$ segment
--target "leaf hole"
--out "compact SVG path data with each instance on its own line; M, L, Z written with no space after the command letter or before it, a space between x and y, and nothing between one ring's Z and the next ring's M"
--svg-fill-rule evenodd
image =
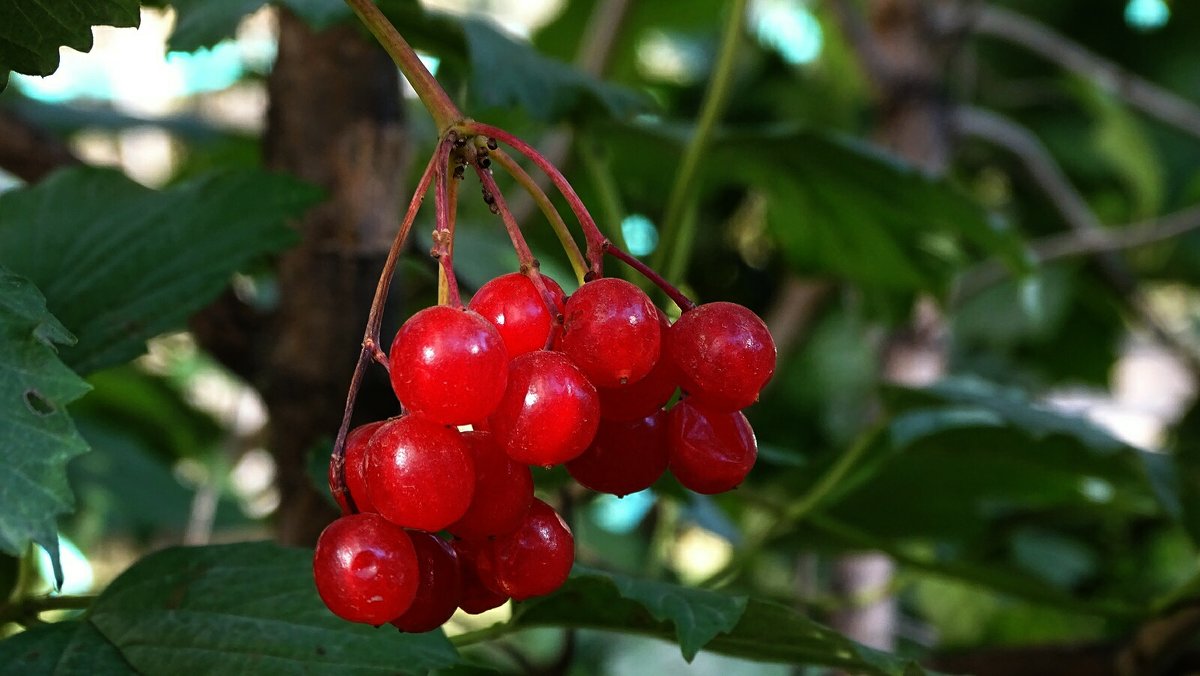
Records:
M24 401L29 410L35 414L41 416L46 416L54 414L56 409L52 402L35 389L30 388L24 392Z

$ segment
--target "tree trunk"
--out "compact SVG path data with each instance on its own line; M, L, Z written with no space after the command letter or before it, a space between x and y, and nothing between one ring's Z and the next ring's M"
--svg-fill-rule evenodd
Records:
M325 188L329 197L297 224L304 241L284 255L278 267L280 303L266 334L261 386L270 416L269 444L277 464L277 483L282 497L276 524L280 542L310 545L336 512L312 485L306 458L334 437L341 418L346 390L357 357L374 285L397 224L405 163L399 75L385 53L361 31L347 25L317 34L290 12L279 10L279 57L267 83L270 99L265 144L266 164ZM377 378L367 381L367 388L387 387ZM372 411L377 418L396 411ZM380 398L367 395L364 404Z

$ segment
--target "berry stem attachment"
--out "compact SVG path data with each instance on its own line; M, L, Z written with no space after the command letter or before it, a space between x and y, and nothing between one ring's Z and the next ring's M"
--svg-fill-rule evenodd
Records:
M679 307L682 312L686 312L696 306L694 302L650 267L637 258L615 246L612 242L606 240L603 245L604 252L625 263L649 280L659 288Z
M424 170L385 261L370 308L359 357L352 376L347 395L342 421L335 439L332 454L336 483L333 489L336 498L341 497L349 507L349 512L354 514L358 511L346 485L345 464L345 443L355 402L366 367L373 359L387 367L387 356L380 347L380 330L383 313L391 283L401 251L436 172L439 153L435 153Z
M433 118L440 133L463 121L464 117L412 48L375 4L374 0L346 0L346 2L381 44L413 87L423 104Z
M567 255L578 282L583 283L587 271L587 264L567 226L548 196L531 176L510 155L498 149L490 152L489 157L502 166L528 193L534 200L552 227Z
M589 274L592 278L603 276L603 259L605 238L576 192L560 171L546 158L528 143L498 127L472 121L464 123L463 127L470 133L479 134L496 139L513 148L536 164L551 180L566 200L584 230L586 246L586 256L589 266Z
M451 177L449 163L453 134L440 143L436 156L436 176L437 180L435 200L436 224L433 236L434 245L432 253L439 261L439 304L447 304L455 308L461 308L462 304L456 276L453 269L453 243L456 211L457 185L451 187L450 183L456 180Z
M502 219L519 259L521 270L531 281L543 299L554 323L559 323L558 313L553 297L541 276L539 263L533 255L490 170L476 165L475 169L486 195L490 195L493 201L488 204L494 205Z

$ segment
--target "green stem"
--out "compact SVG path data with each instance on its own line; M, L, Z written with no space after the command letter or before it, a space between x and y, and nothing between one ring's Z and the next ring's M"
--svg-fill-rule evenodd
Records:
M719 587L733 580L754 555L771 541L790 530L803 521L837 489L851 469L856 466L869 449L882 428L875 427L862 434L851 448L838 459L804 495L800 500L784 508L770 526L742 545L726 565L700 583L702 587Z
M514 179L531 196L550 224L565 251L579 283L583 283L587 270L587 264L577 244L571 235L567 226L550 199L533 178L510 156L501 150L497 149L489 151L489 157L505 169Z
M664 276L670 280L680 280L686 272L691 246L679 246L684 242L692 242L696 220L687 218L687 204L694 190L701 159L727 101L733 78L737 47L743 28L747 0L732 0L718 55L718 59L705 94L696 128L687 146L667 202L659 248L650 266L664 271Z
M96 595L60 595L54 596L26 597L0 607L0 625L10 622L22 622L27 620L36 619L37 615L43 612L57 610L87 609L95 599Z
M440 134L463 121L464 117L412 48L375 4L373 0L345 0L381 44L413 87L422 102L433 118Z
M450 637L450 642L456 647L462 647L493 640L505 636L521 629L516 623L511 620L510 621L491 625L491 626Z

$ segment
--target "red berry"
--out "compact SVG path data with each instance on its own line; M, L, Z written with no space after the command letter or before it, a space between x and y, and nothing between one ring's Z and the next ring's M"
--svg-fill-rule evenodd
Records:
M744 415L740 412L726 413L702 408L688 397L673 407L668 415L669 463L670 470L683 486L698 493L713 494L730 490L741 483L753 467L757 454L757 446L753 430Z
M365 477L366 452L369 439L384 421L377 421L356 427L348 433L344 443L345 480L347 488L358 512L376 512L367 493ZM344 514L350 513L349 505L337 489L337 479L335 469L331 461L329 475L330 488Z
M444 528L464 514L472 498L475 480L474 462L467 444L456 430L436 424L416 415L407 415L387 422L370 438L367 454L367 487L370 500L380 514L397 525L428 531L436 531Z
M468 432L462 434L473 454L475 470L475 491L472 501L465 514L458 520L447 527L448 531L459 537L471 540L477 540L510 532L519 526L533 499L534 489L532 474L528 466L514 461L497 444L489 432Z
M679 371L681 387L698 403L712 410L729 412L742 409L754 403L774 372L776 361L776 348L768 329L759 317L743 306L726 302L716 302L701 305L684 313L668 331L666 352Z
M640 380L649 373L659 356L661 333L656 308L646 294L629 282L614 278L601 278L585 284L567 299L564 310L562 350L594 384L600 387L615 387Z
M402 614L410 607L417 592L419 578L417 557L411 540L404 530L375 514L355 514L341 517L326 527L318 539L313 562L314 578L319 595L330 610L343 619L379 626Z
M517 601L550 593L563 584L567 578L574 561L574 541L571 531L559 514L541 500L535 499L521 526L514 532L498 538L491 543L491 562L499 588Z
M564 462L578 456L593 439L599 422L599 401L595 388L564 354L556 352L538 351L521 355L511 361L507 391L489 422L494 438L512 459L522 463L548 466Z
M462 586L459 606L465 613L478 614L500 606L510 597L492 588L496 585L493 579L490 584L485 584L480 574L479 563L481 557L489 561L485 567L489 574L491 570L489 554L490 543L485 541L473 544L465 540L457 539L451 543L458 555L462 579Z
M389 359L390 378L397 397L407 410L421 414L437 424L462 425L489 416L505 390L508 358L503 341L494 326L476 312L444 306L433 306L414 314L398 331L392 344Z
M413 530L409 534L417 557L420 582L414 599L409 609L390 623L402 631L412 633L422 633L436 629L449 620L458 606L461 594L461 577L458 557L451 544L432 534Z
M511 273L493 279L481 286L469 303L469 308L477 312L496 327L505 345L510 359L524 353L542 349L546 346L554 320L544 298L529 277L520 273ZM565 295L560 286L546 274L540 275L555 302L554 314L562 314Z
M622 496L648 488L664 473L668 463L666 412L660 411L641 420L628 422L607 420L601 422L595 440L583 454L566 464L567 471L582 485L596 491Z
M678 386L678 375L671 360L661 355L650 372L641 380L617 387L597 387L600 398L602 418L611 420L634 421L650 416L660 409L670 400ZM655 308L659 321L660 329L664 338L671 325L662 311Z

